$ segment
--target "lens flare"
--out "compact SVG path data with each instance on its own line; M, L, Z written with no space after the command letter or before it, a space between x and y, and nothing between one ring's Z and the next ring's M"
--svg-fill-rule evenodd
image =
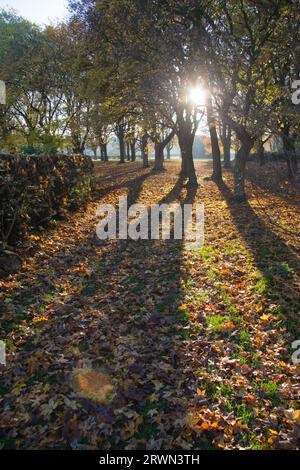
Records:
M190 102L197 106L203 106L205 105L206 97L206 91L203 87L199 86L195 86L195 87L190 88L188 96Z

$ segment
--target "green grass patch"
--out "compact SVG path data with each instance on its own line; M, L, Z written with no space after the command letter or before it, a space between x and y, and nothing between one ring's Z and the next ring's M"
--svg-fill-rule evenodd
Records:
M46 293L44 296L44 300L47 302L52 302L54 300L54 296L55 295L51 294Z
M233 396L234 392L233 388L230 386L224 385L226 384L221 384L220 387L220 392L221 396L225 397L229 397Z
M210 247L204 246L198 252L200 256L203 260L207 262L212 260L216 254L216 250Z
M229 316L217 315L215 316L206 318L207 323L210 328L214 331L218 332L221 331L224 324L229 321Z
M264 392L268 398L272 399L276 399L278 394L279 389L278 385L274 382L270 381L265 381L267 382L261 382L258 386L258 388Z
M242 404L237 406L237 417L240 418L243 424L248 425L254 417L254 414L252 410L248 408L245 404Z
M279 275L284 279L288 279L292 277L295 274L294 269L289 266L288 263L284 262L285 263L280 263L274 268L275 272Z
M239 339L240 343L247 347L248 347L252 345L251 341L251 337L249 332L246 330L241 330L239 334Z
M209 299L209 293L205 291L197 290L193 292L191 296L188 297L196 301L205 302Z
M266 294L269 290L269 281L264 277L261 279L256 283L254 288L257 293L260 294Z

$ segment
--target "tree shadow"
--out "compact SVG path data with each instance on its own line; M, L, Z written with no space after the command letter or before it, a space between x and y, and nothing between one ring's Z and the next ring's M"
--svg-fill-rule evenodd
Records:
M184 425L188 406L188 402L194 391L194 376L186 367L186 342L189 338L189 324L186 313L178 310L184 299L182 285L185 275L182 269L184 240L146 240L119 242L107 261L99 260L94 279L97 284L101 278L101 288L104 294L104 300L101 304L107 318L101 325L103 341L103 350L95 357L94 340L86 334L84 340L87 346L84 352L94 366L104 369L115 381L115 399L104 407L107 424L113 426L109 438L114 449L134 448L146 448L151 450L165 448L181 448L182 429ZM158 204L170 204L177 200L181 205L193 204L198 188L184 188L180 177L172 189ZM81 292L81 295L94 296L95 287L88 291ZM132 426L132 435L128 440L126 436L127 426ZM93 405L85 400L85 405L90 409ZM127 416L131 416L128 422Z
M241 203L236 202L231 191L225 183L217 185L227 203L229 209L234 223L252 254L257 268L262 274L264 283L263 286L264 293L267 297L276 302L281 306L280 310L284 315L288 329L293 333L299 332L299 325L297 314L300 305L299 286L300 267L298 254L278 235L271 230L267 225L255 212L247 200Z
M16 352L15 367L4 379L5 392L1 401L2 406L6 409L6 418L3 425L6 448L50 448L74 448L129 448L182 448L182 430L184 426L188 400L193 392L193 375L186 367L186 342L189 338L189 326L185 312L177 310L183 301L182 283L185 274L182 268L184 246L183 240L157 240L131 241L125 245L120 241L107 245L99 257L95 258L98 241L89 242L89 249L72 262L72 253L59 252L54 256L67 256L69 265L89 267L93 273L81 274L83 286L68 299L61 309L52 309L50 321L42 320L23 342L24 349ZM71 380L75 367L88 365L96 370L102 370L111 377L114 387L114 395L107 404L75 395ZM193 204L197 189L188 189L184 196L180 178L170 192L161 202L170 203L176 200L183 204ZM134 185L128 184L128 204L133 204L139 197L148 173L136 177ZM20 381L24 381L21 409L18 396L11 395L11 391ZM30 289L40 291L40 276L30 279ZM28 411L28 417L23 423L21 414ZM48 419L51 425L44 425ZM19 445L14 444L17 437Z
M262 167L255 165L248 165L246 173L246 178L250 183L259 188L263 191L276 196L284 200L284 201L297 208L300 206L299 194L299 189L296 188L289 184L289 191L287 191L287 187L282 187L281 183L287 179L286 168L278 167L276 175L278 177L274 179L274 171L268 172L268 166ZM273 163L271 167L273 170L275 164Z
M97 184L93 195L93 199L98 200L112 192L122 189L131 189L138 186L140 179L144 179L145 177L152 176L150 169L135 168L133 169L128 169L126 173L126 171L119 172L111 177L110 175L110 181L102 180L100 176L96 178ZM127 177L130 176L130 178Z

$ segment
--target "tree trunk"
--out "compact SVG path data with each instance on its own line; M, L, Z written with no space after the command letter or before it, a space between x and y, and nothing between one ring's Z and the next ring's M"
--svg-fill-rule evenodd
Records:
M135 141L133 141L130 143L131 155L131 161L134 162L136 161L136 152Z
M265 154L264 145L262 141L259 143L258 154L258 158L260 166L264 166L266 162L265 159Z
M234 193L235 199L239 202L246 200L245 185L245 172L247 160L249 156L253 143L249 140L245 140L242 144L236 155L234 170Z
M194 135L186 132L186 133L178 131L178 140L182 158L182 163L181 176L188 178L188 186L198 186L193 157L193 151Z
M224 160L224 168L230 168L231 166L231 144L232 132L230 127L225 125L224 128L223 132L223 136Z
M107 162L109 161L108 155L107 144L104 144L104 161Z
M167 147L167 160L171 160L171 144L168 144Z
M154 170L157 171L163 171L164 169L164 150L165 148L170 142L173 138L175 134L175 133L174 129L163 141L155 141L155 163Z
M126 142L126 157L127 161L130 161L131 160L130 153L130 143L128 142Z
M164 147L162 143L160 141L159 143L155 143L155 161L154 170L157 171L163 171L164 169Z
M106 149L106 144L102 144L100 145L101 153L101 161L103 162L107 161L105 159L105 154L106 150L105 147Z
M119 132L118 135L119 144L120 148L120 163L125 163L126 154L125 147L124 134L123 132Z
M148 141L148 137L146 133L142 135L142 146L141 150L143 162L143 168L148 168L149 166L149 160Z
M212 102L211 95L207 99L207 116L208 124L210 135L212 151L213 165L213 170L212 179L217 182L222 182L222 174L221 155L216 127L215 122L213 115Z
M290 135L290 132L289 127L286 127L283 132L282 137L284 153L286 158L288 171L288 175L289 179L293 181L295 179L298 169L298 164L296 151L295 144L295 139L294 137Z
M181 153L181 168L180 175L185 178L189 176L187 176L188 173L186 159L184 156L184 152L180 144L179 139L178 137L178 141Z
M212 179L217 182L221 182L222 180L222 171L221 158L221 154L218 140L217 131L215 125L211 125L209 129L210 134L212 151L213 165L213 170Z

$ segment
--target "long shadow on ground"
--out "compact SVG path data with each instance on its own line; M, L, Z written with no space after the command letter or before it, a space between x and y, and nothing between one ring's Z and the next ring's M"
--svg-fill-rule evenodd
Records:
M282 165L277 168L277 172L274 177L274 162L271 167L271 171L268 172L269 167L260 167L252 165L247 168L246 178L249 182L263 191L281 198L284 201L297 208L300 206L299 194L300 194L299 188L295 187L292 187L291 183L289 183L289 187L283 186L283 182L287 179L286 168L282 169Z
M51 312L51 320L28 328L22 350L16 353L14 367L5 374L1 402L3 413L1 440L4 448L98 448L107 449L112 448L153 449L184 448L185 421L189 397L194 393L194 380L186 360L189 326L185 313L178 310L183 298L181 285L185 275L182 269L183 253L183 244L181 240L149 241L123 243L119 242L107 247L100 258L95 259L93 247L82 258L76 256L76 263L83 263L92 269L92 273L83 277L83 287L62 308ZM72 373L76 367L88 365L95 370L101 370L111 377L114 387L114 394L111 400L104 404L87 398L79 397L72 388ZM168 196L163 198L164 203L176 201L191 203L195 200L196 191L188 190L186 196L182 196L183 187L181 179ZM138 177L133 185L128 186L129 192L128 203L132 204L137 200L148 173ZM38 278L32 281L31 288L40 283Z
M98 358L94 348L93 331L90 340L86 335L85 340L87 345L86 356L96 366L106 370L115 381L116 395L113 401L102 408L106 421L107 428L103 435L103 440L108 439L112 448L139 448L143 449L182 448L183 437L188 401L194 391L193 376L186 365L186 345L189 335L189 326L184 313L179 313L178 306L184 301L180 281L185 277L182 268L182 256L183 244L181 240L150 241L128 241L125 250L122 244L105 260L99 260L96 278L101 280L101 286L107 294L105 310L106 321L100 325L102 342L104 349ZM160 203L170 203L181 199L182 203L191 204L194 200L197 191L189 191L182 199L182 180L178 180L175 186L167 196L162 199Z
M299 257L285 242L282 238L273 232L255 212L250 205L248 201L241 203L236 203L229 188L224 184L220 184L219 189L223 195L230 210L234 223L245 241L248 247L252 253L257 267L263 276L261 287L263 293L279 305L278 313L283 315L286 320L286 325L291 332L296 335L300 331L298 315L300 304L299 282L300 276L300 262Z

